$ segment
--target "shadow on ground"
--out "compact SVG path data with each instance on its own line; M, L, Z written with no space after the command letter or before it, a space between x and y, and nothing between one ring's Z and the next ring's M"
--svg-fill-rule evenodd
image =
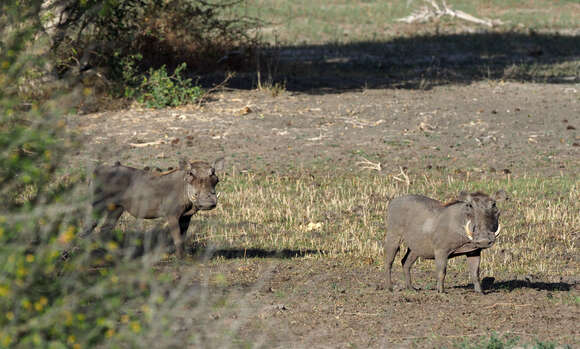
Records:
M288 91L297 91L311 93L330 93L356 89L402 88L417 89L428 89L435 86L454 83L466 84L487 79L505 79L523 82L572 83L580 81L580 36L529 32L483 32L455 34L430 35L396 38L387 42L362 42L356 43L274 47L263 50L260 58L261 85L273 86L277 83ZM257 88L257 63L245 63L246 72L241 72L229 83L230 87L245 89ZM224 65L224 70L239 66L241 57L232 56ZM209 86L221 80L222 76L207 76L199 81Z
M553 283L547 282L532 282L524 280L506 280L508 281L494 282L489 288L488 286L487 290L507 290L511 291L517 289L525 288L538 290L555 291L570 291L573 287L573 285L565 282L557 282Z
M214 249L197 247L199 248L193 248L190 252L195 256L204 258L213 259L221 257L227 259L252 258L274 258L285 259L305 257L305 256L323 253L323 251L313 250L296 250L292 249L272 250L268 250L256 248L246 249Z
M552 291L569 291L573 289L575 284L564 282L553 282L555 283L538 281L516 280L518 279L496 282L494 277L486 277L481 281L482 287L485 293L500 291L512 291L518 289L530 289ZM456 286L453 288L469 289L473 289L473 283L468 285Z

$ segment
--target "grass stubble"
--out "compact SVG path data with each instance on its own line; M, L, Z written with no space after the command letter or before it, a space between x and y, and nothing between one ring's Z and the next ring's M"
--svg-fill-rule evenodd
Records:
M205 213L199 221L193 223L191 240L195 245L209 242L223 248L276 250L319 251L318 257L351 256L355 259L371 258L382 265L382 259L386 209L390 199L408 193L417 193L445 201L452 200L462 190L492 193L502 188L507 191L510 200L499 204L501 211L502 234L495 247L486 252L481 272L488 274L530 274L560 276L577 275L579 266L574 258L578 252L580 197L577 178L561 176L546 178L529 177L515 178L493 178L482 180L469 180L448 174L410 174L410 185L396 180L391 175L374 172L348 173L341 175L329 174L317 176L307 172L289 176L246 174L234 174L220 184L222 193L218 207L213 211ZM461 259L452 259L451 266L465 268Z
M234 169L223 177L218 189L222 193L217 208L194 217L188 233L188 243L197 247L195 258L177 262L170 255L153 265L157 273L173 278L175 286L166 298L172 301L160 307L156 316L171 320L176 343L184 337L178 334L188 331L188 344L207 347L261 347L269 343L266 335L255 337L250 342L238 332L256 317L256 312L281 311L285 305L273 304L256 310L254 297L274 275L274 270L284 260L288 263L301 259L314 263L331 260L346 266L366 267L377 270L377 284L383 279L383 244L387 203L393 198L408 193L418 193L444 201L452 200L462 190L492 193L502 188L508 192L509 200L500 204L502 233L495 245L482 254L481 277L492 276L499 282L506 280L529 280L557 283L575 279L580 269L578 251L580 231L579 212L580 189L577 176L534 177L530 176L514 177L458 174L441 171L426 173L407 172L407 180L401 181L401 175L367 170L316 174L315 170L298 169L295 173L286 175L238 172ZM460 283L469 284L466 258L456 258L449 261L448 275L460 275ZM159 221L137 221L125 215L118 228L123 230L130 226L145 230ZM570 291L557 295L554 301L578 307L578 298ZM428 276L433 272L433 260L419 260L414 267ZM430 280L419 279L418 283L429 289ZM471 345L487 337L480 335L465 345ZM232 263L240 275L231 276ZM421 345L430 343L430 338L421 338ZM396 273L401 274L401 267L396 263ZM168 330L159 324L159 332ZM288 253L281 259L281 251ZM280 294L280 300L289 295Z

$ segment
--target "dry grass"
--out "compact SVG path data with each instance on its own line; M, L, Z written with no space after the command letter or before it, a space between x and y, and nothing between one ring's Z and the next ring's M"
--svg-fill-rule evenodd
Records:
M366 41L382 41L398 36L431 30L431 25L412 26L396 23L397 19L408 15L425 4L422 0L408 1L403 0L391 1L346 1L342 0L322 1L277 1L249 0L241 3L236 10L242 14L262 19L268 24L260 30L262 37L272 44L278 43L299 44L344 43ZM498 19L505 23L503 27L507 29L523 27L535 29L568 30L577 28L579 23L577 14L580 8L576 2L571 0L558 2L546 0L526 1L502 1L498 0L479 2L460 0L451 0L446 2L455 10L461 10L481 18ZM438 29L454 27L461 29L478 27L472 23L459 20L444 19L434 22Z
M303 172L293 176L237 174L224 178L219 189L223 192L217 209L193 220L189 233L194 243L214 246L219 249L278 251L285 249L296 251L318 251L312 256L351 258L365 262L382 264L382 242L385 232L385 212L390 199L408 192L419 193L442 200L449 200L461 190L482 190L490 193L503 188L509 193L510 200L501 204L502 235L496 245L484 253L483 274L536 274L550 276L577 275L579 268L577 257L580 229L578 200L580 196L577 179L564 177L470 180L446 174L430 176L409 174L411 185L393 179L394 174L375 173L313 176L309 173ZM452 261L450 268L466 269L465 259L459 258ZM417 264L431 269L430 260Z

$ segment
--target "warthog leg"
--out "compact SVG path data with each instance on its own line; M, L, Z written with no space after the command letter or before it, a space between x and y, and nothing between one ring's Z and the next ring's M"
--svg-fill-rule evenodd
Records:
M402 262L403 266L406 288L410 290L418 290L412 286L411 274L410 271L413 264L418 258L419 256L410 249L408 249L405 255L401 261Z
M386 284L386 288L391 291L393 290L391 277L392 265L396 255L398 253L400 246L400 239L397 241L391 241L394 239L386 239L384 248L385 250L385 258Z
M170 231L176 250L176 257L181 260L184 256L184 249L181 231L180 221L178 217L169 217L168 220Z
M483 293L481 287L479 278L480 264L481 256L480 258L481 250L477 250L467 254L467 260L469 265L470 275L476 292Z
M437 250L435 253L435 259L437 278L437 290L440 294L444 292L444 281L446 274L446 269L448 261L448 255L447 251Z
M114 206L107 208L107 213L105 221L102 226L100 234L102 240L106 241L112 238L111 234L110 234L112 230L115 226L118 220L121 216L124 211L124 208L119 206Z

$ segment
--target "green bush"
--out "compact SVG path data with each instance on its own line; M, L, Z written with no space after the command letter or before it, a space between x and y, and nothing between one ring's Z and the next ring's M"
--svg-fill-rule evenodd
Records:
M150 68L148 74L143 75L141 83L135 88L127 86L125 95L130 98L136 96L138 101L150 108L161 108L169 106L173 107L195 102L204 95L201 87L193 85L192 80L181 76L182 71L186 69L186 63L183 63L177 67L172 75L169 76L164 65L158 69Z
M39 39L41 6L42 0L18 1L2 2L0 12L0 81L0 157L0 266L0 348L71 348L97 346L108 347L143 347L154 337L159 348L174 344L167 329L172 315L170 311L180 299L180 289L165 275L155 272L153 265L160 259L161 251L153 251L140 259L132 259L122 252L123 246L113 241L95 242L75 238L81 229L87 192L83 171L62 170L67 166L67 152L80 146L67 129L63 114L85 94L69 93L78 90L72 81L65 90L59 84L48 86L54 89L50 98L42 103L24 100L17 87L20 80L31 70L42 71L47 63L43 42ZM77 247L66 261L60 257L73 245Z

